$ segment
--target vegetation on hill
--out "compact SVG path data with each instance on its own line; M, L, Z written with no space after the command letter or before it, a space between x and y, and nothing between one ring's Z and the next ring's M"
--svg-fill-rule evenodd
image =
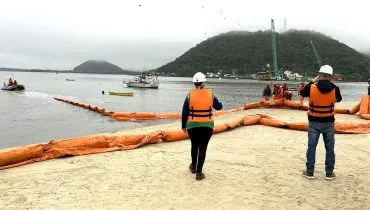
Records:
M239 75L247 75L262 71L267 64L272 64L272 46L271 31L261 31L255 32L236 31L221 34L208 39L195 46L173 61L153 71L169 75L174 72L178 76L191 76L198 71L207 72L217 72L221 70L223 74L235 72ZM356 81L363 80L370 77L370 58L362 54L342 43L320 33L309 31L291 30L281 34L276 33L277 47L277 55L279 68L299 73L302 75L311 77L317 74L319 67L312 48L308 41L312 40L323 64L328 64L332 66L336 74L341 74L344 80L351 80Z
M120 74L127 73L129 72L125 71L119 67L106 61L100 60L89 60L79 65L73 69L73 72L76 73L86 73L105 74Z
M7 68L0 68L0 71L9 71L30 72L39 72L58 73L80 73L101 74L123 74L134 75L139 73L135 71L129 71L123 70L119 67L115 65L105 61L99 60L89 60L79 65L72 70L55 70L33 69L29 69Z

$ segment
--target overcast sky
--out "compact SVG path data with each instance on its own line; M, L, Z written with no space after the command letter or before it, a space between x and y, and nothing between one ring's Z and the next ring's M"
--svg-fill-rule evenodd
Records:
M370 52L370 29L368 21L370 20L369 4L364 0L345 1L317 0L303 1L295 0L255 0L251 1L243 0L238 1L228 0L219 1L211 0L185 0L181 1L171 0L107 0L101 1L81 0L0 0L0 67L55 69L61 70L70 69L89 59L107 60L125 69L149 69L161 66L175 59L194 46L210 37L232 30L254 31L270 29L270 19L274 18L277 31L282 31L285 17L287 29L314 30L330 36L361 52Z

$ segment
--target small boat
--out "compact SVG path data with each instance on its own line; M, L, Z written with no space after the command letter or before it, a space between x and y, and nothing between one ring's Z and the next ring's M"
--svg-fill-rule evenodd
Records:
M156 89L159 87L159 81L156 75L146 73L142 73L141 75L136 76L132 79L127 82L126 83L127 87L145 88L149 88Z
M109 91L109 95L122 96L133 96L133 92L113 92Z
M25 86L23 85L13 85L11 86L5 86L1 87L1 90L12 91L21 91L25 90Z
M64 79L67 81L76 81L73 79Z

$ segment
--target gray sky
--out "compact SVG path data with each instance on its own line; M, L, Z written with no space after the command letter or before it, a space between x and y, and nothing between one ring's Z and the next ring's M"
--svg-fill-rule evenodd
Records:
M287 21L287 29L314 30L325 34L344 43L361 52L370 52L370 28L367 22L370 18L369 5L365 0L344 1L320 0L303 1L295 0L256 0L252 1L242 0L238 1L192 0L181 1L169 0L104 0L99 1L89 0L0 0L0 67L55 69L71 69L83 62L90 59L100 59L109 61L125 69L149 69L158 67L174 60L192 47L210 37L232 30L254 31L270 29L270 19L274 18L277 31L282 31L285 17Z

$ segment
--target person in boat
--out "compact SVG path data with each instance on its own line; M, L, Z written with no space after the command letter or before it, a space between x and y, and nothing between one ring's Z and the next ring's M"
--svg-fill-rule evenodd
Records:
M187 132L191 141L191 164L189 165L189 169L192 173L196 173L196 180L201 180L205 178L205 176L202 170L205 160L208 143L213 133L214 124L212 111L212 107L217 110L221 110L223 106L216 96L214 96L213 91L210 89L205 88L206 77L203 73L199 72L193 76L193 81L195 88L190 90L184 102L182 112L182 128L184 132Z
M299 96L300 105L303 106L304 101L304 97L300 95L300 91L304 88L305 84L306 83L303 82L299 83L297 90L298 98Z
M303 173L303 176L309 179L314 179L314 173L316 148L321 133L322 133L326 151L325 169L326 173L325 180L331 180L337 178L334 173L335 157L334 149L335 141L334 135L335 131L334 125L335 117L334 119L335 111L335 103L340 102L342 98L339 87L338 87L330 81L333 77L333 68L329 65L323 65L319 71L319 75L315 78L302 89L300 93L303 97L309 97L308 122L309 120L308 135L308 146L306 154L307 161L306 164L306 169Z
M263 96L265 101L269 101L269 99L272 95L272 91L270 85L271 84L267 84L263 91L262 97Z
M12 78L9 78L8 82L8 86L13 86L14 82L13 82Z
M14 86L18 86L18 84L17 80L14 80L13 84Z

